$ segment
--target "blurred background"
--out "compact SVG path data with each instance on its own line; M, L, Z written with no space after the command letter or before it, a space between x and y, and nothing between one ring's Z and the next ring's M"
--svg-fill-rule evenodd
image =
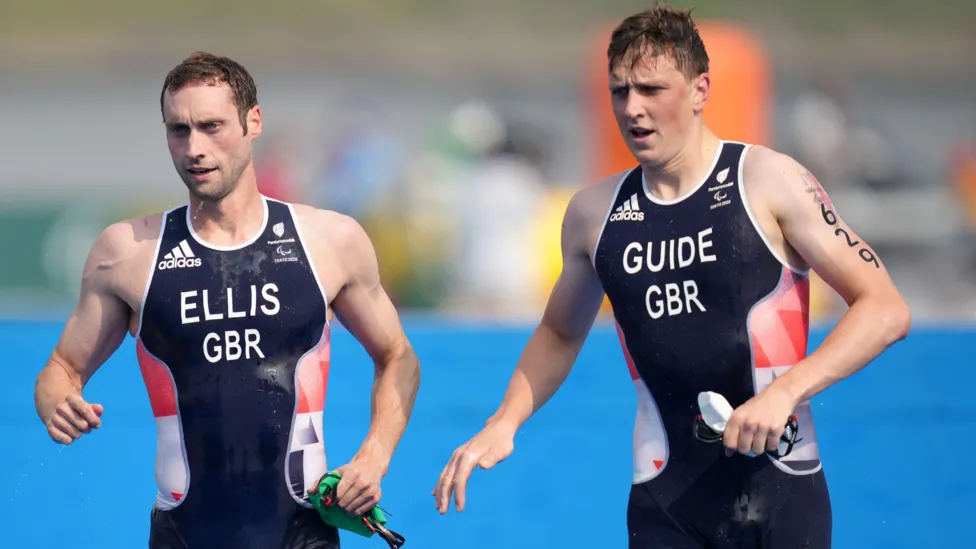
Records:
M29 400L34 382L76 298L81 266L94 238L110 222L184 203L187 195L168 158L159 109L160 88L167 71L196 49L227 55L244 64L256 79L266 127L255 154L262 188L268 196L342 211L363 222L377 249L384 284L401 311L426 371L415 413L383 495L410 547L623 547L635 399L607 309L564 387L517 440L515 456L495 473L475 473L465 514L437 518L427 497L445 460L493 411L559 270L559 228L564 207L574 190L632 164L610 118L604 56L610 30L621 19L652 4L628 0L271 0L87 0L0 0L0 348L5 349L0 419L7 437L0 458L0 514L11 527L0 529L0 547L144 547L152 498L155 431L130 338L86 388L86 398L106 405L106 429L65 449L48 440ZM671 3L694 10L712 59L713 87L706 118L722 138L765 144L794 156L815 172L848 223L877 250L914 311L913 335L859 375L817 397L814 408L835 511L835 547L971 547L952 526L966 523L976 492L971 466L976 403L959 390L976 385L976 337L971 324L976 315L976 4L971 0L700 1ZM369 359L346 332L336 330L327 419L331 466L352 456L368 422ZM582 471L600 470L603 482L586 488L607 514L607 524L557 539L552 530L580 513L566 480ZM813 287L813 349L846 306L816 278ZM63 493L61 521L40 520L54 492ZM344 547L382 547L379 541L346 537ZM550 522L540 529L537 514L544 505Z
M259 139L256 162L266 194L342 211L361 220L375 241L385 284L401 309L481 317L536 319L559 268L558 233L563 207L574 189L632 164L610 120L603 58L610 29L623 17L651 4L628 0L494 0L228 1L4 0L0 12L0 227L4 267L0 272L0 310L44 315L73 304L80 267L93 237L110 221L182 203L187 193L169 163L159 111L159 90L166 72L195 49L228 55L246 65L257 81L267 132ZM795 156L817 174L850 224L879 251L919 319L972 319L976 310L974 228L976 224L976 67L975 2L943 0L926 3L898 0L787 2L701 0L673 4L695 9L713 61L713 100L705 113L722 138L763 143ZM829 289L816 284L813 313L818 320L834 317L844 308Z

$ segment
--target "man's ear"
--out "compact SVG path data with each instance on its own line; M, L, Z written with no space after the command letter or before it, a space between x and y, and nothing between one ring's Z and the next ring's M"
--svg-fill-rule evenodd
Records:
M262 124L262 118L260 106L256 105L248 113L246 118L248 134L252 136L252 138L257 138L261 133L263 127Z
M695 78L692 88L692 103L696 114L702 112L706 104L709 97L710 87L710 77L709 73L703 73Z

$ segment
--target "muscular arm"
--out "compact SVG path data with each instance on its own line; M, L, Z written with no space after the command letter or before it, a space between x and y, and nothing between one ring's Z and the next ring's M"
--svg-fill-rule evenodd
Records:
M792 159L765 149L758 149L755 161L751 163L769 198L770 209L790 247L832 288L847 302L849 308L815 352L802 360L774 383L802 402L860 370L896 342L906 337L910 326L910 312L880 259L865 241L846 225L826 193L812 174Z
M552 291L541 321L530 338L518 362L501 405L487 423L502 426L513 433L549 400L567 377L599 311L604 293L590 258L592 217L586 208L592 208L584 195L577 193L570 202L565 213L561 231L562 269Z
M57 406L66 400L69 395L80 397L84 387L95 372L118 348L125 337L131 309L113 292L113 278L119 263L120 252L127 230L124 225L112 225L104 231L92 247L83 270L80 295L76 307L67 320L61 336L48 361L37 377L34 396L37 414L49 428ZM88 424L93 427L99 424L98 417L88 416Z
M378 466L384 474L409 420L420 383L420 369L419 362L403 330L396 310L381 284L375 251L367 235L360 225L349 217L335 215L331 222L338 233L337 241L341 243L338 256L348 272L347 281L333 301L336 316L364 347L376 366L371 402L371 421L369 431L355 459L364 459Z

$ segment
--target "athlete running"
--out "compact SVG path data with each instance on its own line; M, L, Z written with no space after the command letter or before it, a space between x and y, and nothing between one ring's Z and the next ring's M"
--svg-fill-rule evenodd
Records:
M579 191L568 204L562 228L562 269L540 323L523 352L500 407L477 435L453 452L433 491L437 510L446 514L453 492L457 511L465 508L465 485L475 466L488 469L512 454L516 430L552 396L570 372L606 294L612 306L621 342L639 398L634 440L634 471L627 516L630 548L829 548L832 525L830 498L821 465L809 402L813 396L861 369L909 332L910 313L876 253L844 221L816 179L792 158L767 148L719 139L701 120L711 86L706 49L689 14L665 5L626 18L613 32L607 55L613 113L638 166ZM817 350L807 354L809 274L811 267L851 306ZM707 444L708 433L695 437L700 393L711 391L726 397L734 410L719 444ZM779 442L794 415L798 433L792 450Z
M167 74L161 94L162 119L174 167L190 192L187 205L110 225L97 239L84 266L80 299L36 384L35 406L52 439L66 445L102 426L103 406L84 401L83 389L94 373L118 348L128 332L135 338L137 356L157 425L156 479L159 491L151 515L149 546L154 549L244 548L338 548L338 531L325 525L310 504L307 492L327 470L322 419L330 361L330 320L333 312L369 353L375 364L371 426L357 454L340 469L337 504L355 516L367 511L380 500L380 484L409 419L419 384L419 363L400 325L398 314L381 285L374 250L366 233L353 219L337 213L273 200L259 194L252 159L252 144L262 131L262 116L251 75L235 61L197 52Z

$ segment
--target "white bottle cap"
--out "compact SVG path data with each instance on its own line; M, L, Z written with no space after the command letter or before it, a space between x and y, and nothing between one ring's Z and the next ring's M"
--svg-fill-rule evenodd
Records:
M698 396L698 403L703 421L713 430L723 434L727 423L733 412L733 408L723 396L717 393L711 392L701 392Z

